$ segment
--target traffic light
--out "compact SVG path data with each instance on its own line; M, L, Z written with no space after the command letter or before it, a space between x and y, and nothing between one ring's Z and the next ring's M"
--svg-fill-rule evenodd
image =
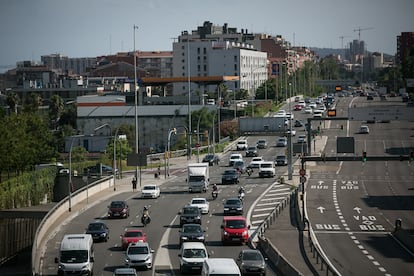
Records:
M363 151L362 156L362 161L365 162L367 161L367 152L365 151Z

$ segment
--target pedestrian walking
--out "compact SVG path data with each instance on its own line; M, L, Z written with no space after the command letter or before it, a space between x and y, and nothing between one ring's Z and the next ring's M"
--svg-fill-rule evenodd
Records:
M136 191L137 187L137 181L135 177L134 177L132 181L132 185L133 191Z

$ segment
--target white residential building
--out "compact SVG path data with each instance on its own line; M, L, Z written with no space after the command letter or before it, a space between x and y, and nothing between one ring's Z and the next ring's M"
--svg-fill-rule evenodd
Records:
M179 41L173 43L173 76L181 77L190 76L240 76L239 82L231 82L225 83L228 89L235 91L242 89L247 90L250 96L254 96L256 90L262 83L266 81L268 76L267 69L267 53L255 50L252 45L243 43L227 41L217 41L191 40L191 36L184 35L179 37ZM217 91L217 87L210 85L203 87L195 83L191 83L190 91L192 95L201 95L207 92L212 92ZM180 83L174 85L174 95L180 95L185 94L189 92L188 83Z

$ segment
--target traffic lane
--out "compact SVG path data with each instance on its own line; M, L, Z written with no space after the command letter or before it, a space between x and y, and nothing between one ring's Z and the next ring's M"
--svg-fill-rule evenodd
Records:
M384 275L385 273L380 271L378 266L375 266L363 251L363 244L349 232L341 232L339 231L335 233L327 232L318 232L316 233L319 244L322 246L325 253L335 268L343 275Z
M408 229L414 228L414 191L411 184L414 183L414 177L411 170L411 166L410 162L391 161L386 162L366 162L362 164L358 162L352 162L341 167L340 175L350 175L350 179L360 185L347 185L351 188L360 188L362 193L361 198L362 202L361 205L370 208L374 208L375 213L384 218L388 222L383 225L388 231L392 231L396 219L402 219L404 226Z
M202 227L205 231L206 247L211 257L227 257L236 259L240 250L248 247L245 245L229 245L223 246L221 240L221 227L223 216L223 204L226 198L237 197L239 185L231 184L229 185L218 185L219 191L219 197L215 200L210 200L210 210L209 214L203 216ZM172 269L174 274L180 274L179 269L179 239L178 224L179 224L178 219L173 222L178 229L173 228L168 239L168 245L164 245L169 248L169 256L171 261ZM244 217L247 213L247 210L255 199L267 186L262 183L259 184L248 184L244 185L246 192L246 196L244 200ZM269 275L275 275L270 269L269 270Z
M118 256L119 235L124 228L134 226L134 219L133 215L126 219L106 219L107 207L111 200L125 200L129 203L134 196L136 194L131 192L118 194L112 198L98 203L92 208L85 209L75 217L61 225L56 231L51 233L51 237L46 244L46 249L43 260L43 271L44 275L56 275L57 271L57 264L54 263L54 258L59 256L60 243L65 234L85 233L85 229L89 223L95 220L100 220L106 223L110 230L110 237L108 242L95 243L95 258L94 269L97 273L105 270L105 264L117 266L124 264L117 261L112 263L112 260L118 260L118 257L109 259L109 264L106 260L106 252L111 252Z
M361 259L362 250L359 242L353 235L354 232L363 233L372 233L386 234L382 226L378 224L378 219L373 215L371 215L360 207L360 202L347 204L342 203L345 201L358 201L359 197L360 189L352 188L359 184L354 181L350 181L346 179L334 179L327 181L320 180L312 181L314 184L310 186L311 194L307 200L307 207L308 217L318 241L323 250L335 267L345 275L358 275L362 274L375 275L374 267L366 267L370 263L365 259ZM332 198L332 205L315 205L315 200L319 203L321 198Z
M351 237L356 245L366 259L367 258L370 262L370 266L378 269L377 275L411 275L413 270L414 257L412 253L402 248L400 243L392 236L388 234L374 233L353 233Z

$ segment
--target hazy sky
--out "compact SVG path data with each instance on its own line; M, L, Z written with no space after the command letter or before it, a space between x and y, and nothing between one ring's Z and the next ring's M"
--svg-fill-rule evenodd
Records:
M355 29L361 28L361 39L365 41L369 51L376 51L392 54L396 53L396 36L403 32L414 31L414 0L192 0L0 0L0 71L7 65L15 65L16 61L28 60L39 61L41 55L58 53L71 57L92 57L133 50L133 24L137 25L136 36L136 50L172 50L173 38L179 36L183 30L193 31L205 21L209 21L216 25L227 23L229 27L236 27L239 32L242 28L254 33L267 33L271 35L281 35L296 45L312 47L340 48L359 36Z

